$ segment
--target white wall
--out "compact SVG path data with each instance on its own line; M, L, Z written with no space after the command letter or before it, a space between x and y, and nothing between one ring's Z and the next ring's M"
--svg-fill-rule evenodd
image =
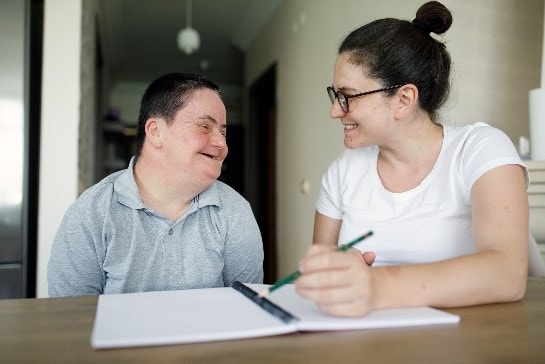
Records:
M283 2L270 22L247 50L245 77L247 89L272 63L277 62L277 208L278 274L283 275L291 271L311 242L315 202L322 174L333 159L337 157L343 147L343 132L338 122L329 118L330 104L324 88L331 83L333 66L340 41L352 30L375 18L394 17L412 20L423 0L338 0L299 0ZM453 86L451 102L446 106L443 120L460 126L482 120L503 129L516 142L521 134L528 136L528 90L538 87L540 78L543 18L543 0L527 0L523 4L517 0L446 0L442 2L453 12L454 23L444 37L453 60ZM310 180L310 193L305 195L298 192L301 179Z
M77 168L80 89L81 0L45 0L44 25L41 134L40 177L39 189L37 297L47 297L46 269L52 240L66 209L76 199L78 183Z

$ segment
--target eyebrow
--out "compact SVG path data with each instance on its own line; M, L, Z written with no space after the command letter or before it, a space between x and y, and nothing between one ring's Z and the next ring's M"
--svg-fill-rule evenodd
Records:
M198 119L201 120L207 120L212 122L216 124L218 124L217 120L216 119L209 115L202 115L204 116L199 116Z
M340 87L336 89L332 86L336 91L351 92L360 92L356 89L351 87L345 87L347 86L341 87Z

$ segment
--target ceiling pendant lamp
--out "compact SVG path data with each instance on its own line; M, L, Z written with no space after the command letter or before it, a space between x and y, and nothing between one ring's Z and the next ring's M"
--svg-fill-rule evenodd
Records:
M192 0L186 0L186 27L179 32L177 37L177 41L179 49L188 55L199 49L200 45L200 37L197 31L191 27L191 18L192 4Z

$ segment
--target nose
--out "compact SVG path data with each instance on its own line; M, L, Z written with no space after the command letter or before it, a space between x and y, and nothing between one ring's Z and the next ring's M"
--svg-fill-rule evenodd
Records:
M210 140L212 146L219 149L225 149L227 146L226 137L219 128L214 128Z
M341 117L345 115L346 114L342 108L341 107L338 99L335 99L335 100L331 106L330 112L330 116L332 119L336 119Z

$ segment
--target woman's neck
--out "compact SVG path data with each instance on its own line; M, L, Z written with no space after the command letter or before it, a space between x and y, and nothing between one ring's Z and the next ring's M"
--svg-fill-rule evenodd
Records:
M429 122L427 126L412 129L410 133L406 133L403 140L392 146L380 146L380 149L377 162L377 172L381 180L384 187L391 192L404 192L412 189L418 186L432 170L435 165L440 154L443 142L443 130L441 125L436 124Z

